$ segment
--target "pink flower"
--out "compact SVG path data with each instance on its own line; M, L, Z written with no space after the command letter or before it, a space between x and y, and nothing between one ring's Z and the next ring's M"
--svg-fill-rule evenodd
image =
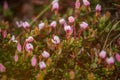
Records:
M33 42L34 40L35 39L31 36L29 36L26 40L26 42Z
M71 17L68 17L68 21L71 23L73 23L75 20L73 16L69 16Z
M13 34L10 40L13 42L17 43L19 41L16 40L14 35Z
M99 57L103 59L106 57L106 51L102 50L99 54Z
M101 5L99 4L97 4L96 9L95 7L96 11L100 12L101 10Z
M0 27L0 32L1 34L2 30Z
M117 53L115 56L116 59L119 63L120 61L120 54Z
M14 56L14 61L17 62L18 61L18 57L17 52Z
M3 9L5 12L8 8L8 4L7 1L4 1Z
M16 21L16 24L18 28L23 27L23 22L21 20L20 22Z
M30 24L26 21L22 23L22 26L25 28L29 28L30 26Z
M79 0L76 0L75 4L75 8L79 9L78 8L80 7L80 3Z
M2 30L2 37L5 38L7 37L7 31L6 30Z
M25 48L27 52L31 52L33 49L33 45L30 43L26 43L26 44Z
M50 56L50 55L47 51L43 51L42 56L45 58L49 58Z
M45 69L46 68L46 64L42 61L40 63L39 61L39 66L41 70Z
M88 28L88 24L86 22L82 22L80 25L81 28L83 29L87 29Z
M52 28L55 28L57 24L57 22L56 21L52 21L50 25Z
M37 62L36 56L34 55L31 60L31 64L34 68L36 66Z
M20 43L19 41L17 44L17 49L20 53L22 49L22 47Z
M41 23L37 26L39 26L39 30L43 29L45 27L45 23Z
M55 37L54 35L52 41L51 39L52 43L57 44L61 43L60 42L60 41L59 37L55 35Z
M108 58L106 58L106 61L108 65L114 64L114 58L112 57Z
M86 7L90 6L90 2L87 0L83 0L83 3Z
M64 29L66 32L67 33L69 33L71 35L73 31L74 30L70 27L72 26L66 25L65 24Z
M59 20L60 25L65 25L66 23L65 19L63 18Z
M58 10L59 8L58 0L53 0L52 5L52 10Z
M6 70L5 66L1 63L0 64L0 72L5 72Z

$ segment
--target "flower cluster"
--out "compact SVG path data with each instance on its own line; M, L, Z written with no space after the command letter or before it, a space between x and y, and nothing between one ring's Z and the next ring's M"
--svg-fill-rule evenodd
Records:
M118 28L117 30L115 26L119 24L117 23L112 23L109 21L110 17L110 13L101 14L102 12L102 6L99 4L97 4L92 13L94 12L93 16L91 13L91 5L90 0L76 0L74 3L74 9L68 9L68 14L63 15L58 12L61 8L60 3L59 2L63 0L53 0L49 8L46 8L45 11L50 8L53 12L51 12L49 18L46 17L44 22L43 20L37 21L37 19L41 14L39 15L33 20L34 24L33 23L29 23L26 21L16 21L15 26L17 26L18 27L13 30L13 33L10 32L10 27L4 28L0 28L0 40L1 42L0 47L1 45L0 51L1 55L0 60L0 73L4 73L9 72L8 76L11 75L14 69L17 76L20 73L24 73L26 77L27 76L31 76L32 77L36 75L37 72L38 76L36 78L43 80L44 78L47 80L50 78L51 80L55 80L59 78L67 80L77 80L82 79L80 78L86 79L86 77L91 80L95 79L95 78L100 76L99 80L100 79L105 79L107 75L108 76L111 76L112 72L110 71L117 70L120 63L120 57L119 50L120 44L119 35L116 33L119 33ZM104 70L104 77L101 78L100 72L102 73ZM4 3L5 9L8 8L6 3ZM21 67L20 71L17 67ZM82 76L81 72L85 72ZM49 77L54 76L56 77L51 78ZM116 75L115 73L112 74ZM15 66L14 68L12 67ZM11 76L14 77L16 76Z

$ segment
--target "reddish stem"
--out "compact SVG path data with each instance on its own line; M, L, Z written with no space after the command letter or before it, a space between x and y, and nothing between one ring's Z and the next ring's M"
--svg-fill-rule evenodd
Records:
M60 34L61 28L63 26L60 26L58 30L58 34Z
M75 26L73 26L74 33L74 37L76 40L76 30Z
M82 33L82 29L79 29L78 33L78 37L79 39Z

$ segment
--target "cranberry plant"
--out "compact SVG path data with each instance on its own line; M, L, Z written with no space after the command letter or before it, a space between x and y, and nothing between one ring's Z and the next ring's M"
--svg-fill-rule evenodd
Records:
M65 14L58 13L61 6L60 4L59 6L60 0L53 0L43 11L31 20L19 20L14 22L14 27L10 26L10 23L6 21L0 21L0 55L1 53L0 60L0 78L3 80L10 79L26 80L31 79L36 80L34 79L41 80L54 80L58 79L63 80L101 80L106 79L115 80L120 79L120 49L120 23L119 18L111 18L111 14L108 10L104 11L102 7L98 2L95 7L91 7L91 3L87 0L80 0L82 1L76 0L74 3L74 8L68 8L68 9ZM37 19L40 17L45 13L49 12L53 14L49 14L50 18L45 18L41 20ZM52 11L47 11L50 10Z

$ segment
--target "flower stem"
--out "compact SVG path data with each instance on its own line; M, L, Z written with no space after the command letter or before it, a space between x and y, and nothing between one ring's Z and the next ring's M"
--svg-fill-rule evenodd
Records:
M51 4L49 5L41 12L30 22L30 26L31 25L40 17L50 8Z

